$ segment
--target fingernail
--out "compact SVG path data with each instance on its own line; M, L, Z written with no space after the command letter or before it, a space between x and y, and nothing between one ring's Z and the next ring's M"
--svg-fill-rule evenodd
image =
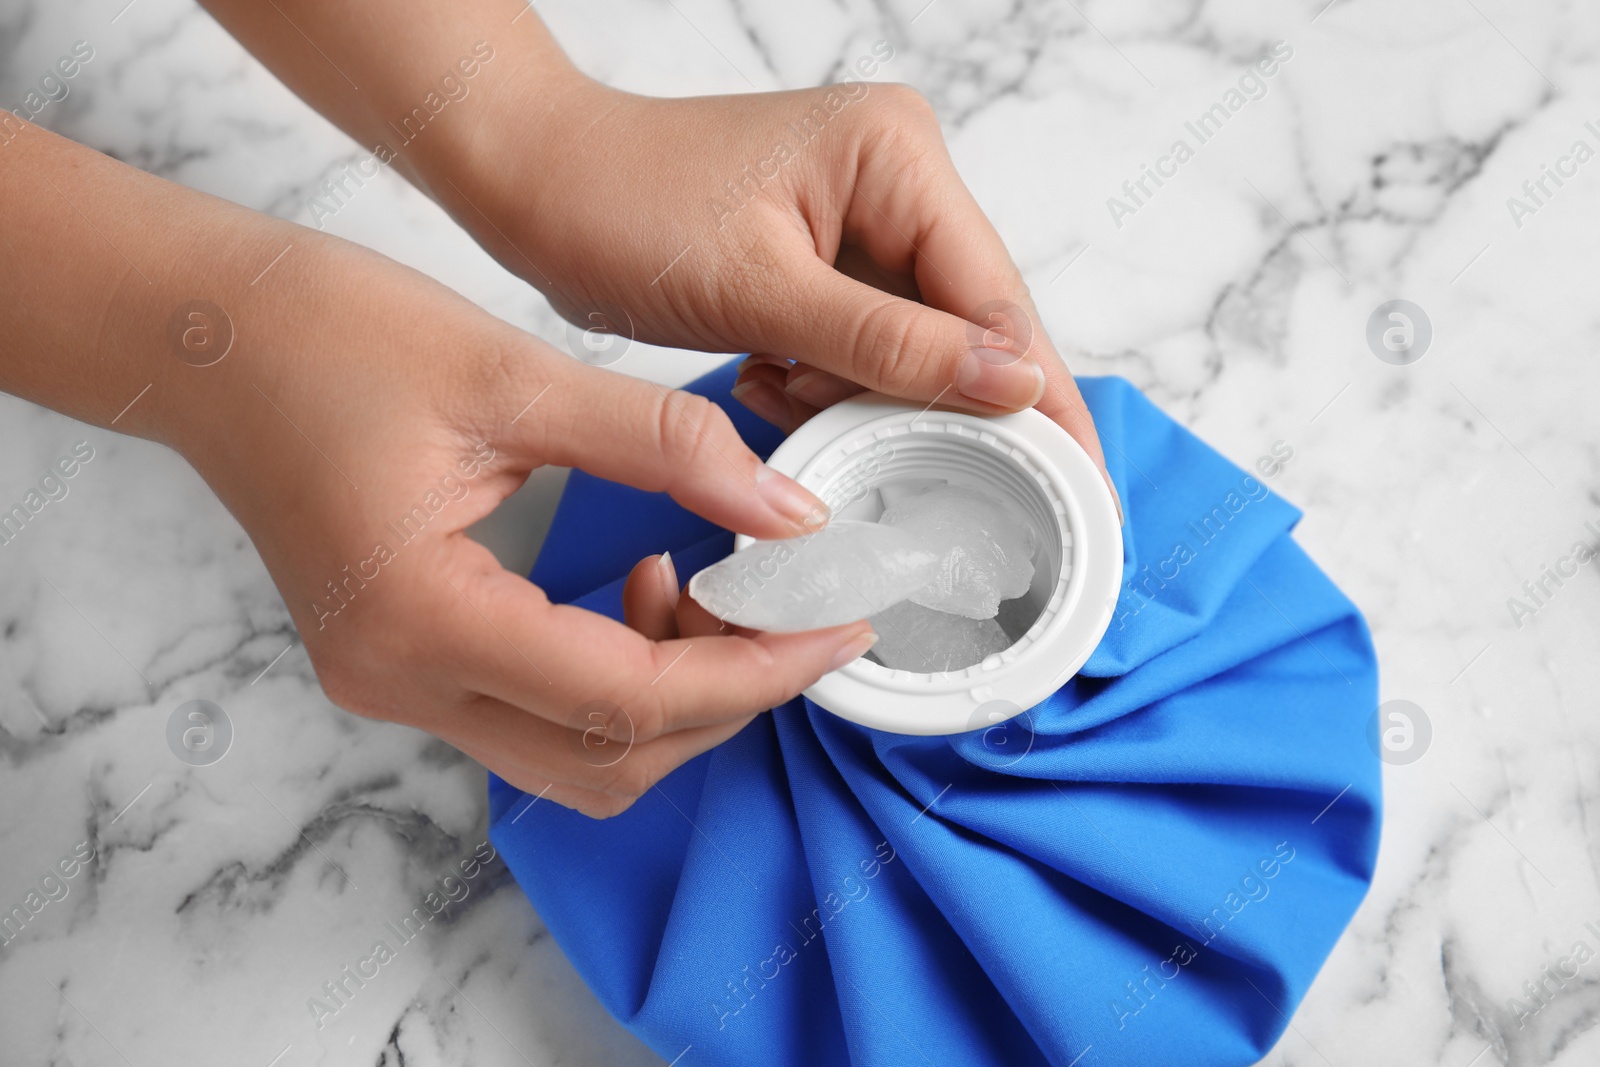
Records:
M835 671L859 658L872 648L878 639L878 633L869 631L853 638L838 650L830 663L829 672Z
M853 388L824 371L810 371L788 382L783 389L785 393L815 407L823 408L828 407L853 394Z
M1120 499L1120 495L1114 483L1108 479L1108 484L1110 487L1114 503L1119 519L1119 526L1126 526L1126 521L1122 503Z
M1042 397L1045 387L1045 378L1041 367L1031 359L1006 349L977 347L970 350L956 373L955 388L965 397L1005 408L1020 409L1030 407Z
M756 488L763 500L783 517L803 528L810 529L818 528L826 524L832 513L824 503L794 480L763 463L759 468L756 477Z
M674 565L670 556L670 552L663 552L658 559L658 567L668 595L669 603L675 608L679 598L680 588Z
M790 412L787 402L778 390L760 381L750 380L737 383L730 392L733 397L763 419L781 428L787 428L790 420Z

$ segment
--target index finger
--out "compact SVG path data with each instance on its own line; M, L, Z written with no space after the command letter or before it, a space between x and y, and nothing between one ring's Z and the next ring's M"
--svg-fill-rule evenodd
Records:
M604 704L621 710L605 723L607 733L619 740L648 741L670 732L738 720L790 700L822 676L863 654L877 637L865 621L804 633L699 636L657 642L605 616L571 605L552 605L536 585L503 570L482 574L459 591L483 618L478 625L450 627L457 643L452 651L464 685L565 726L581 706Z
M1067 366L1045 331L1025 282L998 233L960 177L940 137L936 151L924 152L910 168L893 149L894 140L868 155L854 192L861 201L850 209L861 217L880 216L887 226L862 225L859 230L878 244L867 249L874 259L890 262L910 257L921 298L929 306L972 322L978 329L1005 337L1017 358L1033 358L1045 373L1046 389L1035 407L1074 437L1106 476L1103 449L1092 417ZM876 198L862 188L898 188L898 195ZM973 345L982 345L985 333L974 332Z

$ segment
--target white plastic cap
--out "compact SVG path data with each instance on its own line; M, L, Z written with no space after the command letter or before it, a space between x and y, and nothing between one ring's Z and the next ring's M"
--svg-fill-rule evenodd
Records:
M1122 532L1111 495L1093 461L1065 431L1035 410L990 417L923 409L868 392L824 410L801 427L771 455L769 465L800 482L830 506L835 518L876 519L883 509L882 489L944 483L974 487L1005 499L1031 521L1042 538L1033 586L1022 600L1038 617L1014 645L966 669L928 674L887 668L864 657L820 679L804 695L830 712L869 727L902 734L945 735L989 727L1040 703L1081 669L1109 626L1122 580ZM741 534L735 548L745 548L753 539Z
M1034 584L1022 601L1039 615L1014 645L960 671L925 673L891 669L863 657L823 677L804 694L817 704L855 723L901 734L954 734L994 725L1035 706L1074 676L1107 632L1122 581L1122 529L1112 497L1088 453L1060 427L1035 410L992 416L928 410L876 394L861 394L818 413L774 452L769 464L818 495L838 518L877 518L883 511L883 491L945 483L970 486L1004 499L1032 522L1043 541L1035 561ZM740 535L734 547L741 549L753 539Z

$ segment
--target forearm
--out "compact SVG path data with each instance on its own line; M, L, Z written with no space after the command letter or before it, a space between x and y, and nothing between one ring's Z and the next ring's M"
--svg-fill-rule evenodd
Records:
M0 332L0 389L81 420L165 443L187 457L209 480L218 468L263 460L273 467L287 466L284 456L263 452L264 443L303 433L323 449L343 430L339 410L351 396L383 398L401 379L425 377L435 389L448 375L472 373L450 360L451 344L492 348L508 330L454 294L358 246L165 181L31 125L0 146ZM295 461L321 461L307 448ZM312 412L330 428L312 430Z
M201 0L214 17L301 98L475 229L472 184L475 163L496 149L497 121L514 112L530 127L559 110L563 96L583 83L538 17L520 0L471 0L443 5L414 0L271 0Z
M208 362L230 324L188 317L185 306L202 299L230 311L234 327L270 320L268 309L283 299L252 280L304 230L159 179L36 127L10 126L0 152L0 290L0 389L89 422L173 444L178 426L206 417L196 408L219 402L218 387L234 377L231 369L205 376L192 364Z

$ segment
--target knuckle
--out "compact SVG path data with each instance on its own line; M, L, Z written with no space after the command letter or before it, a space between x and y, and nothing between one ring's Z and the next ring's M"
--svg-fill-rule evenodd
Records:
M875 88L863 111L865 118L864 132L870 145L883 151L875 153L880 180L887 186L910 183L919 186L939 186L952 172L942 128L934 107L922 93L907 85L887 84Z
M654 786L661 776L651 765L651 761L643 757L624 759L613 767L608 769L598 787L598 791L608 796L623 798L631 801L636 800Z
M934 107L924 94L911 86L900 83L890 83L875 87L871 97L870 118L877 130L897 144L910 149L942 142L942 133Z
M378 718L383 704L373 686L351 669L334 663L314 661L314 667L324 693L331 702L345 711L363 718Z
M765 644L758 640L750 639L747 647L752 666L752 676L759 680L759 689L751 694L758 706L749 709L752 713L764 709L798 694L804 687L801 679L792 676L796 674L792 664L786 663ZM815 679L804 679L805 685Z
M550 364L541 352L517 331L495 327L489 330L476 330L471 335L470 353L446 361L446 374L462 379L464 392L456 394L492 398L488 404L458 412L460 434L472 442L465 447L503 435L505 424L515 417L524 403L553 380ZM535 447L544 430L545 419L526 418L515 424L521 436Z
M933 342L924 324L926 318L913 306L895 301L885 301L874 306L863 315L858 325L852 365L853 375L858 381L875 383L880 390L893 394L905 393L924 375L923 361Z
M790 258L782 242L778 239L775 214L764 201L757 201L745 215L750 219L751 225L733 229L725 239L730 253L717 267L717 293L723 299L746 303L752 302L754 293L786 273Z
M448 643L435 640L411 627L396 627L392 621L394 613L387 605L401 601L387 599L375 590L370 600L353 604L364 609L346 620L341 614L338 634L321 636L307 647L319 683L328 700L341 709L362 718L394 721L411 719L423 710L462 705L468 694L455 680Z
M324 694L330 702L344 710L363 717L371 717L376 701L376 695L366 672L358 666L349 646L343 640L325 638L307 642L307 651L319 684Z
M631 721L631 735L633 744L641 744L655 739L667 731L669 714L663 694L646 679L636 684L630 697L624 705ZM650 663L661 659L657 646L652 649ZM654 678L660 673L660 666L649 677Z
M660 689L650 685L651 678L658 677L664 662L658 645L650 645L634 667L630 667L616 694L616 701L627 719L627 743L632 747L660 736L666 729L667 710L662 703Z
M694 468L705 460L705 449L716 447L716 435L733 430L731 424L722 410L705 397L679 390L674 390L662 396L658 414L658 442L661 453L671 469L679 472Z
M904 83L889 83L882 86L883 94L888 109L901 118L923 121L936 119L935 109L924 93L912 86Z
M573 805L576 810L592 819L601 820L613 818L628 810L633 804L636 798L631 798L598 794L588 794L576 800Z

